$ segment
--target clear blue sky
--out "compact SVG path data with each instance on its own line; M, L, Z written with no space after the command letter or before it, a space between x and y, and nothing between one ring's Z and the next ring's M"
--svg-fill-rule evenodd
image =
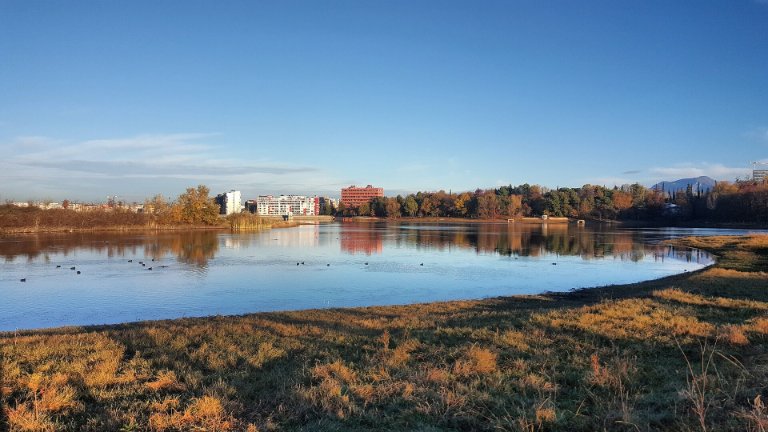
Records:
M384 188L387 195L422 190L469 190L529 182L551 187L592 184L652 183L700 174L729 181L746 175L749 161L768 160L768 0L441 1L74 1L0 0L0 199L102 200L108 194L139 201L158 193L174 197L188 186L207 183L214 192L240 188L245 198L267 193L338 194L341 186L373 184Z

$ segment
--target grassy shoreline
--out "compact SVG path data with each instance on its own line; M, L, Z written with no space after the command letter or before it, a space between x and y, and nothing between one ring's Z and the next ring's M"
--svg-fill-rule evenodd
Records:
M764 236L680 238L673 245L698 247L719 255L719 263L706 269L647 282L540 295L395 306L266 313L144 322L116 325L0 333L0 422L10 430L426 430L764 430L768 425L768 314L768 238Z

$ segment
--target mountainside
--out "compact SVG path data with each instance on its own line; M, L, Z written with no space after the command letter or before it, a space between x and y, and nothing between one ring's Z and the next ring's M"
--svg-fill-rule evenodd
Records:
M686 178L673 181L663 181L652 186L652 189L661 190L669 192L682 190L686 190L688 185L692 185L692 189L695 193L699 189L703 192L710 190L715 186L716 182L715 180L707 176L701 176L694 178Z

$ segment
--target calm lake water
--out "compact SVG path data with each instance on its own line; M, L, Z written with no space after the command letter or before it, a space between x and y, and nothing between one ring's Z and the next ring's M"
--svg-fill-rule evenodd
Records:
M307 226L256 233L189 232L28 235L0 237L0 330L125 322L141 320L296 309L397 304L536 293L647 280L701 268L713 262L707 252L659 246L661 240L683 235L740 234L745 231L680 229L617 230L612 228L557 225L455 224L375 223L340 223Z

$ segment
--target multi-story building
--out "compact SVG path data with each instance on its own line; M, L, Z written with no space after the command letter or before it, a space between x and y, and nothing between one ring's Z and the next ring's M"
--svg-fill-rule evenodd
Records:
M341 189L341 202L347 206L356 207L369 202L374 198L384 196L384 192L383 188L378 188L368 184L365 188L353 186Z
M226 193L221 194L216 197L216 201L220 207L220 214L227 215L238 213L242 212L241 191L232 190Z
M306 216L313 216L318 214L319 204L319 198L293 195L283 195L277 196L267 195L265 196L258 196L254 203L254 205L250 203L254 201L249 199L249 211L264 216L283 216L287 215Z

